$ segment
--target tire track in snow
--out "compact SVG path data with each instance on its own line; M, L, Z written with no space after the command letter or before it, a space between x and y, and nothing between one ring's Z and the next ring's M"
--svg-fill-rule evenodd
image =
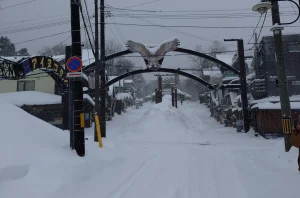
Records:
M244 198L248 198L248 195L239 175L238 169L232 157L231 151L224 148L220 154L216 152L213 154L216 154L215 158L214 162L215 161L213 169L213 176L217 189L218 194L220 198L223 197L233 197Z
M152 155L149 159L144 162L122 182L122 183L106 196L106 198L120 197L123 193L135 183L147 170L150 167L157 163L161 160L161 158L159 154Z

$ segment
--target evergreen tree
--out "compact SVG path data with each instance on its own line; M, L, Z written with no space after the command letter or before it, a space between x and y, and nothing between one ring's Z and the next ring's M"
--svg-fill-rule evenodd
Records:
M1 36L0 39L0 55L3 56L11 56L15 55L15 45L6 37Z

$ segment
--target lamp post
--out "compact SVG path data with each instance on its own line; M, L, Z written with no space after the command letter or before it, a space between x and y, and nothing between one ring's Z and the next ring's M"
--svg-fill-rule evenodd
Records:
M275 44L275 48L277 68L279 91L281 107L281 112L283 129L285 145L285 151L288 152L291 147L290 139L292 131L291 112L290 102L289 98L288 89L287 79L285 66L285 62L283 50L282 33L283 28L282 25L287 25L291 24L295 22L299 19L300 15L300 8L298 4L292 0L271 0L267 1L262 1L258 5L253 6L252 10L260 13L261 14L266 13L270 8L272 12L272 22L273 26L269 31L273 31L273 35ZM293 22L287 23L281 23L280 20L279 8L278 1L288 1L296 5L299 11L298 16ZM299 0L299 4L300 4L300 0Z

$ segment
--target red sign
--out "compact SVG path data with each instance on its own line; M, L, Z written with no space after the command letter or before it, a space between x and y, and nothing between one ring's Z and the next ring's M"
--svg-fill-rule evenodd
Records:
M70 58L69 58L66 64L67 69L71 72L77 72L81 70L82 68L82 60L78 57L74 56Z

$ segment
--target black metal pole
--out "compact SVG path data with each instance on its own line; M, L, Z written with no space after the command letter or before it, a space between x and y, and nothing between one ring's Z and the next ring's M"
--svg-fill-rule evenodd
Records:
M106 79L105 78L105 71L106 67L105 62L105 12L104 14L105 10L104 0L100 0L100 40L101 62L101 68L100 70L101 82L100 99L101 97L100 106L100 121L101 135L102 137L106 137L106 95L107 91L105 88Z
M174 87L172 85L171 94L172 98L171 96L172 99L172 105L174 108Z
M99 80L100 70L100 65L98 64L99 56L99 30L98 17L99 19L98 12L98 0L96 0L94 1L95 5L95 61L96 65L95 70L95 107L95 113L96 111L99 116L100 114L100 107L99 109L100 103L100 99L99 101L100 95L99 96L100 86ZM97 132L96 129L96 125L94 128L94 141L97 142L98 142Z
M74 138L75 142L74 146L76 151L79 156L84 156L85 154L85 145L84 128L81 124L81 115L84 115L83 96L83 85L81 81L74 78L72 86L73 96L73 103L74 131ZM76 56L80 58L81 58L82 54L81 49L80 18L80 0L71 0L71 24L72 46L72 56Z
M238 55L239 64L240 68L240 77L241 89L240 87L241 94L242 108L244 125L244 129L246 133L250 130L249 116L248 107L247 89L246 72L245 64L244 47L243 39L224 39L224 41L237 41Z
M275 44L275 48L277 68L278 82L280 99L281 107L281 112L283 129L285 145L285 151L287 152L291 149L291 144L290 139L292 131L291 116L291 111L289 95L288 90L288 86L286 74L285 63L284 55L283 51L282 32L280 28L275 28L274 30L273 28L273 33ZM280 19L279 6L277 1L271 1L272 5L272 23L273 25L278 24L280 24Z
M245 61L244 52L244 44L242 39L239 39L238 42L238 56L240 68L240 74L241 92L242 110L243 114L244 126L244 131L247 133L250 129L249 117L248 106L247 90L246 71Z
M161 103L162 101L162 78L159 74L158 79L158 103Z

